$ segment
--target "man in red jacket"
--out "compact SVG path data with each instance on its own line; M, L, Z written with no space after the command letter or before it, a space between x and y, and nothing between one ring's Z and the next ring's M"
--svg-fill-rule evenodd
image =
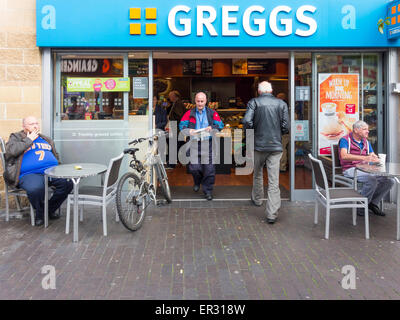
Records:
M190 158L189 170L192 174L194 181L193 191L198 192L201 184L204 193L207 200L212 200L212 192L215 179L215 167L213 163L212 133L216 130L221 130L224 126L217 112L211 109L206 106L207 100L206 93L200 92L196 94L195 99L196 107L193 109L186 112L183 116L179 125L180 130L191 137Z

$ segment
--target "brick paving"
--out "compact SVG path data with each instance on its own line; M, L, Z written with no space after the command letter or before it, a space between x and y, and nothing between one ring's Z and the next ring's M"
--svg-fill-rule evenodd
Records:
M2 217L0 224L0 299L163 299L167 300L230 299L258 300L269 299L400 299L400 287L399 265L400 259L400 242L395 240L395 206L391 204L386 205L387 217L370 216L370 240L365 240L364 227L364 218L357 217L357 226L353 227L350 210L334 211L331 221L330 240L323 239L325 220L322 214L318 225L313 225L313 203L301 202L284 202L277 223L271 226L263 222L264 208L254 207L248 202L201 201L197 202L175 202L170 205L150 209L142 228L135 232L127 231L121 224L114 221L111 206L108 213L108 237L103 236L99 209L85 208L84 220L80 225L78 243L72 243L72 233L65 235L65 216L56 221L51 221L48 229L30 226L28 217L21 219L13 219L7 224ZM353 265L356 270L356 289L344 290L340 284L344 275L341 271L344 265ZM56 289L43 290L41 283L44 276L40 269L45 265L53 265L56 271Z

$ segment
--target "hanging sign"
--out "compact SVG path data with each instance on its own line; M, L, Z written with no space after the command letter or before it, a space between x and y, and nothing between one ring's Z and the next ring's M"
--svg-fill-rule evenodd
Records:
M67 92L130 92L130 79L127 77L123 78L67 78Z
M330 145L337 142L344 136L351 132L353 123L359 120L359 74L339 74L341 73L329 74L321 73L319 76L319 103L318 132L318 155L330 155Z

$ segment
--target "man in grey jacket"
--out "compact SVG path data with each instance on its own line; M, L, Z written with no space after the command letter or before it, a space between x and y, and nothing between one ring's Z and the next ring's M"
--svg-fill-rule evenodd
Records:
M272 87L269 82L265 81L258 84L258 90L259 96L249 101L247 106L247 110L243 120L244 129L254 129L254 164L252 198L253 203L257 206L261 206L264 193L263 178L263 170L264 164L266 164L268 173L268 192L266 208L267 222L271 224L275 222L281 205L280 191L279 186L279 173L280 161L282 154L282 135L289 132L289 128L288 105L282 100L277 98L272 95Z
M35 117L30 116L23 119L22 124L23 130L11 134L7 143L5 156L6 166L4 169L4 178L9 185L23 189L27 192L28 198L36 212L35 221L36 226L43 225L44 213L44 197L45 193L44 170L53 166L58 165L58 155L55 149L54 142L49 138L39 133L39 123ZM72 182L65 179L51 178L48 185L55 188L53 195L49 201L49 219L56 219L60 217L56 212L73 188Z

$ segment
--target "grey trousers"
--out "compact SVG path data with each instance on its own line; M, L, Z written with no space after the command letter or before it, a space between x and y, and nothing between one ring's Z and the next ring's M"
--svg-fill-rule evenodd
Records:
M264 196L263 170L264 164L266 164L268 175L268 191L266 207L266 213L268 218L273 219L277 218L278 211L281 205L281 201L279 185L279 174L280 160L283 152L261 152L254 150L254 165L253 180L252 199L257 203L261 203L262 199Z
M358 170L357 173L357 181L362 183L361 195L368 198L368 203L371 203L379 206L379 202L383 199L393 186L395 182L394 178L387 177L369 174ZM343 172L344 176L351 178L354 178L354 172L355 168L350 168Z
M288 147L290 140L290 135L288 134L284 134L286 135L282 135L282 145L283 151L282 156L280 162L280 170L282 171L286 171L288 168Z

